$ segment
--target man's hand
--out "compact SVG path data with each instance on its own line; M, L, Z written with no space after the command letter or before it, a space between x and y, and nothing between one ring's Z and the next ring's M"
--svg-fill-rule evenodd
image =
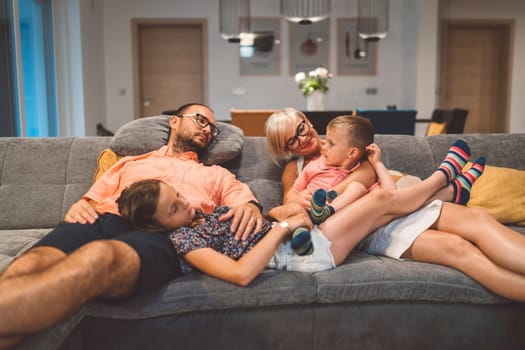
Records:
M222 215L218 220L222 222L232 219L231 228L232 233L235 233L235 239L237 240L241 239L246 241L250 234L261 230L263 223L263 217L259 209L254 204L246 203L247 204L240 205L230 209L226 214Z
M85 224L89 223L91 224L95 222L98 218L98 214L95 210L93 206L87 201L81 198L80 200L73 204L68 211L64 217L64 221L68 223L78 223Z

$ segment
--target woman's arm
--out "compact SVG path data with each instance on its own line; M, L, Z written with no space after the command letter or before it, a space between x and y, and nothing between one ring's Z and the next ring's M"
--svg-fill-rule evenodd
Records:
M304 209L300 214L295 215L286 219L289 225L287 228L276 225L271 229L259 243L237 261L210 248L200 248L187 253L183 257L185 261L197 269L211 276L242 286L247 286L266 266L283 239L299 226L312 227L311 222Z
M292 160L286 164L281 177L281 181L283 188L283 203L286 203L288 200L288 195L290 191L293 187L293 185L298 176L297 165L297 160Z

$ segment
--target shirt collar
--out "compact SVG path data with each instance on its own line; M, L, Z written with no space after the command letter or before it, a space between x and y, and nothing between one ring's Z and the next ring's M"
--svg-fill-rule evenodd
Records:
M163 146L160 150L162 155L172 157L174 157L181 160L192 160L196 162L200 162L199 161L197 153L193 151L189 151L181 153L174 153L172 149L166 145L167 146Z

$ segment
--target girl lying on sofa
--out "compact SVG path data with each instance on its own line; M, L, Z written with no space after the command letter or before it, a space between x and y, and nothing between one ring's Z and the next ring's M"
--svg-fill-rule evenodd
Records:
M192 210L183 194L160 180L145 180L134 184L122 192L118 202L120 214L137 228L155 231L165 229L174 230L170 235L176 251L186 263L211 276L243 286L247 285L266 267L287 270L313 272L331 269L343 263L357 244L370 233L395 219L411 213L405 220L416 222L421 220L419 208L437 191L450 185L443 170L437 170L430 176L418 184L398 190L375 190L335 213L318 226L314 227L306 210L296 202L270 209L269 216L279 222L272 225L271 220L266 220L261 231L254 234L246 240L235 240L231 234L229 221L221 222L217 219L227 208L218 206L212 214L205 214ZM515 300L525 301L525 262L521 257L525 256L525 237L500 224L483 211L449 203L442 204L440 200L430 203L439 216L428 225L419 225L421 231L431 230L436 236L435 254L458 254L457 263L448 265L462 271L496 293ZM468 248L458 240L458 247L442 247L437 237L444 234L454 234L466 241L473 236L471 226L459 221L450 221L450 210L470 216L469 212L474 211L478 221L476 230L485 227L486 237L477 238L476 247L470 242ZM311 255L300 256L293 253L287 239L298 226L312 228L312 238L315 249ZM451 164L449 153L440 168ZM460 174L462 165L458 164L455 173ZM470 266L473 260L479 261Z

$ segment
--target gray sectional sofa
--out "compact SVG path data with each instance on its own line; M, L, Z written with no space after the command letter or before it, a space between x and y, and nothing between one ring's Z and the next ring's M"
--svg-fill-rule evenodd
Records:
M355 251L345 264L331 271L310 274L267 270L248 287L243 288L193 272L178 278L151 295L117 303L91 302L69 318L53 328L28 338L18 349L320 349L525 349L525 303L518 303L496 296L462 273L446 267L374 256ZM99 153L110 145L111 137L37 139L17 138L0 138L0 270L58 223L68 209L91 185ZM457 136L449 135L418 137L403 135L377 135L376 141L382 148L384 161L389 168L424 177L432 172ZM265 138L247 137L241 155L224 164L252 188L267 210L281 201L280 168L269 158ZM473 157L484 154L489 164L525 170L525 134L487 134L483 135L462 135L471 145Z

